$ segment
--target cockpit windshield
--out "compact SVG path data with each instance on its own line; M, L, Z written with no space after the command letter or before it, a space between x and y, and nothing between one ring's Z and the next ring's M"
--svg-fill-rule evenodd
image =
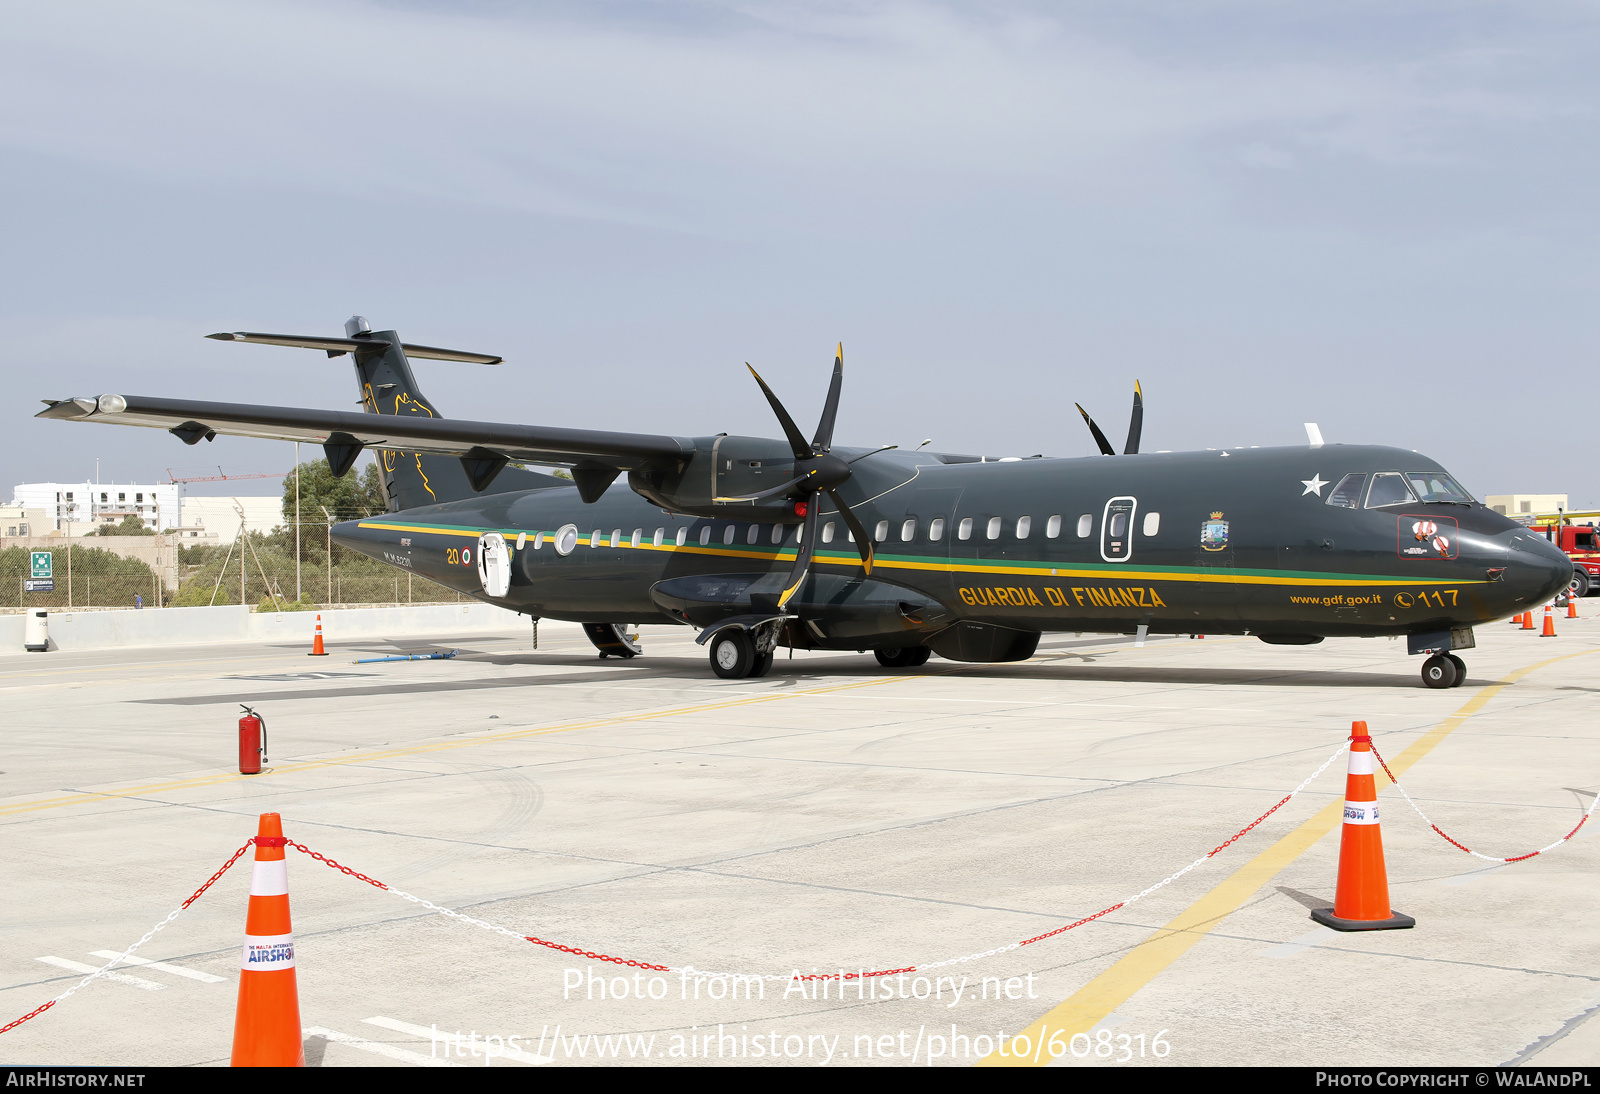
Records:
M1425 503L1446 503L1470 505L1474 503L1474 499L1450 476L1441 471L1407 472L1406 477L1418 497Z

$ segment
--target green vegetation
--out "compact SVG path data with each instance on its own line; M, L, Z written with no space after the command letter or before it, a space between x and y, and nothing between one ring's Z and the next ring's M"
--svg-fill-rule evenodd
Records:
M101 536L134 536L157 535L155 531L146 527L141 519L137 515L129 514L118 524L104 524L91 534Z
M61 547L52 547L54 592L24 592L24 582L30 575L30 552L22 548L12 548L0 551L0 606L61 608L76 607L135 607L135 596L142 597L145 607L156 607L159 602L159 585L155 572L141 560L121 558L109 550L72 545L69 565L67 544L63 539Z

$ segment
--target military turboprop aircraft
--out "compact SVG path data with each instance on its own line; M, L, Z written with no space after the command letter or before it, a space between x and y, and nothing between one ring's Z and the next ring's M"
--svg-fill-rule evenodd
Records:
M833 445L843 372L841 345L819 423L808 440L773 391L751 370L782 426L782 440L728 435L693 438L464 421L442 417L418 389L409 357L498 365L501 358L410 344L356 316L342 338L220 333L214 339L316 349L354 358L364 413L114 395L51 401L39 417L164 428L191 445L221 434L321 443L335 474L346 474L364 448L377 451L389 512L337 525L331 532L338 543L473 596L529 615L583 623L602 656L638 654L623 625L668 620L698 628L717 676L758 677L770 670L775 647L872 651L887 670L921 666L932 652L966 663L1018 661L1033 655L1042 632L1249 634L1273 644L1312 644L1328 636L1405 636L1430 688L1461 684L1466 666L1453 651L1474 645L1472 627L1544 602L1572 580L1572 561L1545 540L1475 501L1433 459L1395 448L1338 445L1139 454L1143 394L1136 388L1133 423L1123 456L1014 459ZM571 481L508 465L512 461L570 468ZM1102 453L1113 449L1090 420Z

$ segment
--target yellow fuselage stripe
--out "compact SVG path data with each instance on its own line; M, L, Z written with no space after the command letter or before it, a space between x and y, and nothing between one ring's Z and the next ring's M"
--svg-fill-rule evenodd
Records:
M1058 566L993 566L980 563L892 560L879 555L874 557L873 568L980 575L1102 579L1149 582L1158 581L1252 585L1318 587L1373 587L1461 586L1486 584L1482 579L1401 578L1387 577L1306 577L1287 575L1272 575L1175 573L1127 568L1103 568L1085 569L1066 564ZM738 558L765 563L796 557L797 549L792 547L775 550L747 550L667 543L658 546L648 542L632 547L629 537L623 537L615 549L684 553ZM358 526L364 528L476 539L482 534L478 531L364 522ZM858 555L840 553L832 556L818 552L813 557L813 564L853 568L862 565ZM576 546L590 548L591 537L579 536ZM500 533L514 539L520 533L514 530ZM603 536L600 546L609 548L609 540Z

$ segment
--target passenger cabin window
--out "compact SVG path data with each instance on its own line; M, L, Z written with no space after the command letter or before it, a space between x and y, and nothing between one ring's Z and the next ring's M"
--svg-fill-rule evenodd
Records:
M900 538L902 542L909 542L914 539L916 531L916 519L908 519L903 522L900 532Z
M760 535L760 525L753 524L748 528L747 539L747 543L753 545L757 543Z
M1054 539L1059 537L1062 525L1062 517L1058 514L1049 517L1047 521L1046 530L1046 537L1049 539Z
M1326 505L1353 509L1359 508L1360 497L1368 476L1363 473L1352 473L1344 476L1333 489L1326 500Z
M986 537L990 540L995 540L999 538L1002 527L1002 518L996 516L989 519L986 529Z
M1374 475L1366 503L1366 508L1372 508L1411 503L1415 500L1403 477L1397 473L1379 473Z
M835 523L830 521L825 523L822 532L821 537L822 543L830 543L833 541L835 532Z
M658 527L653 534L652 545L658 547L663 546L665 533L663 527Z
M945 522L944 518L936 518L930 522L929 531L929 538L930 542L938 542L943 538L945 529Z
M875 542L883 542L887 539L888 535L889 522L886 520L881 520L876 526L873 537Z
M776 545L780 545L783 541L785 530L784 526L780 524L775 524L772 529L771 540L772 544Z
M1472 504L1473 500L1450 476L1441 472L1412 472L1405 474L1411 487L1421 501L1428 503L1441 503Z
M620 529L613 529L609 542L609 547L616 548L621 545L621 538L622 534Z
M527 532L523 532L518 535L516 542L516 549L521 550L525 548L527 539Z
M675 541L675 545L680 547L686 545L688 527L680 527L676 532Z
M1017 539L1026 539L1029 535L1031 531L1031 516L1024 516L1019 518L1016 525L1015 535Z
M961 520L958 526L958 539L964 541L971 539L973 528L973 519L969 517Z
M591 534L590 539L590 545L591 549L598 548L601 544L603 540L603 532L599 529L594 529Z
M1160 513L1152 511L1146 514L1143 521L1143 534L1147 537L1153 537L1158 534L1160 523Z
M707 525L702 528L700 533L699 540L700 545L704 546L709 544L712 532L711 526Z
M1087 513L1081 515L1077 523L1077 534L1078 538L1087 538L1091 535L1094 519L1092 514Z
M732 545L736 535L736 527L730 523L725 529L723 540L725 545Z
M541 550L544 543L544 532L539 532L534 535L533 546L534 550Z

